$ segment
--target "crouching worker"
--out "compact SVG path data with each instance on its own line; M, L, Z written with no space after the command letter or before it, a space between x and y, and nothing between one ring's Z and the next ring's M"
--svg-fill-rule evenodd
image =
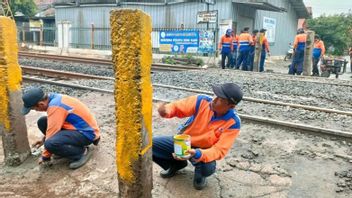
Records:
M181 118L190 117L182 126L180 132L191 137L191 149L186 152L191 155L187 158L179 158L174 153L174 145L173 136L161 136L153 138L153 146L152 151L153 160L164 169L160 174L161 177L166 178L173 177L177 171L186 167L188 159L195 168L193 183L195 189L200 190L206 186L206 178L214 173L216 168L216 161L224 158L227 153L231 148L240 130L240 119L234 109L237 104L242 100L243 94L240 88L235 84L231 83L227 83L212 87L216 97L212 98L202 95L193 96L167 104L162 104L158 109L160 116L166 118L176 117Z
M58 157L66 158L70 160L69 168L74 169L81 167L88 161L92 153L88 146L93 143L93 144L97 145L100 139L100 132L96 120L87 107L77 99L69 96L56 93L52 93L46 94L41 88L31 88L23 94L23 98L24 106L22 110L22 114L27 115L31 110L40 111L46 111L47 115L40 118L37 123L40 130L44 135L43 139L35 143L34 146L38 147L44 144L44 150L41 157L38 161L39 164L44 164L50 161L52 154Z

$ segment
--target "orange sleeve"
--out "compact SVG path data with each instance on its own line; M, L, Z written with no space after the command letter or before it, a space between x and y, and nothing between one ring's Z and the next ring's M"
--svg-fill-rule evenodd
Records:
M56 107L56 106L54 107L49 107L47 112L48 116L48 125L46 133L46 139L48 139L61 130L66 118L68 114L68 112L64 109L60 107Z
M324 55L326 50L325 47L324 42L322 40L321 43L322 55Z
M45 140L49 139L51 137L59 131L61 130L67 116L68 112L64 109L60 107L49 107L47 112L48 116L48 125L45 137ZM44 148L43 152L42 153L42 157L46 158L50 158L51 157L51 153Z
M219 43L218 48L221 49L222 48L223 38L225 37L222 36Z
M207 149L200 149L202 153L201 158L198 160L207 163L215 160L219 160L225 157L225 156L231 148L240 131L239 129L226 129L228 130L224 130L224 131L221 135L218 142L211 147Z
M195 112L195 108L196 104L197 96L191 96L186 98L170 103L165 106L166 110L166 118L171 118L177 116L175 117L181 118L188 117L192 116Z
M252 44L254 42L252 37L249 33L248 36L249 44Z
M266 37L264 37L263 42L265 46L266 51L269 52L269 45L268 41Z
M296 49L298 42L298 37L296 36L294 41L293 48L294 49Z

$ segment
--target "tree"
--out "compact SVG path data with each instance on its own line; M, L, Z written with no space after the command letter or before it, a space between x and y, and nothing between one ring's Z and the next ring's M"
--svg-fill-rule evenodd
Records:
M10 6L13 13L15 15L16 12L20 12L27 16L31 17L35 15L37 10L37 7L33 0L9 0Z
M352 12L346 13L335 15L331 15L329 16L323 15L317 18L311 19L308 20L308 27L321 37L322 41L323 40L328 52L335 55L343 55L346 50L347 49L352 46ZM328 49L334 49L333 51Z

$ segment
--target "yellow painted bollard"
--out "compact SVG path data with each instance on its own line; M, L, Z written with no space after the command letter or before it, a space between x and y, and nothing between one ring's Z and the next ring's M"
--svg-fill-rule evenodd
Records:
M0 134L2 135L2 139L5 157L5 163L8 165L18 165L26 159L30 152L30 150L27 135L27 130L24 117L21 113L22 102L21 83L22 79L21 70L18 61L18 48L16 35L17 35L15 22L9 18L1 16L0 19Z
M139 10L122 9L122 10L112 10L110 19L111 27L112 57L114 63L115 79L116 127L116 160L119 183L119 193L120 197L138 198L143 197L151 197L152 183L152 162L151 158L152 134L152 87L150 74L151 70L152 57L151 40L151 20L150 16Z

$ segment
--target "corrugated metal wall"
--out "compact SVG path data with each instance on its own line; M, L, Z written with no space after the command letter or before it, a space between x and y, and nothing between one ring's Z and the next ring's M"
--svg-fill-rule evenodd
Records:
M298 19L295 11L291 5L288 0L269 0L268 2L276 6L285 8L288 12L274 12L258 10L256 14L255 28L260 29L263 27L263 17L267 17L276 19L275 43L272 43L270 47L272 55L284 55L287 51L289 47L289 42L293 43L294 38L296 34L297 28Z
M275 18L277 23L275 41L271 47L272 55L284 55L288 49L288 43L293 41L296 32L297 22L297 17L294 10L287 0L268 0L268 2L276 6L286 8L287 12L281 13L258 10L253 9L233 3L231 0L217 0L216 5L209 5L209 10L218 10L218 21L230 19L237 23L238 32L242 27L249 26L252 30L253 28L260 29L263 25L263 17ZM90 27L93 22L97 29L94 35L96 45L110 45L110 33L102 30L109 28L109 14L110 10L118 8L114 5L103 5L89 5L91 6L82 5L79 7L56 7L56 23L63 21L71 21L72 27L87 28L86 33L72 32L72 43L81 43L88 46L90 42ZM150 5L122 5L123 8L141 9L152 16L153 28L179 28L182 23L185 29L191 29L198 28L202 29L206 28L206 24L196 24L196 17L197 11L206 11L206 5L198 2L188 2L164 6ZM215 24L210 24L208 28L215 28Z

